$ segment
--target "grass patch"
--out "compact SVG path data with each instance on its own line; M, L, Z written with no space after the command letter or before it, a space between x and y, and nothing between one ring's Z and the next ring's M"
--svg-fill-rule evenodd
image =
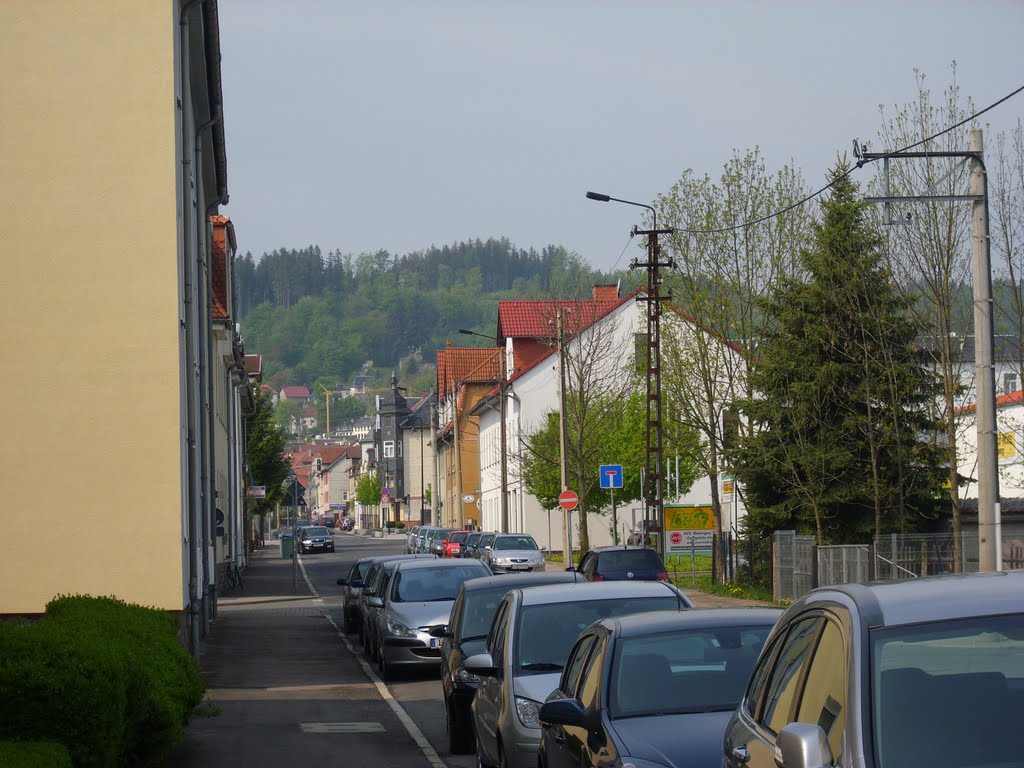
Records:
M740 599L761 601L782 607L789 604L789 600L778 603L774 602L772 593L767 589L736 583L712 584L710 575L698 575L694 587L705 593ZM678 586L688 586L684 582Z

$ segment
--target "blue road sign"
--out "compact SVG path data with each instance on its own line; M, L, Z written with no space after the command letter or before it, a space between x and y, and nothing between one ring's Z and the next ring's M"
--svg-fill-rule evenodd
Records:
M601 465L599 469L600 479L600 487L603 489L623 488L623 472L622 465Z

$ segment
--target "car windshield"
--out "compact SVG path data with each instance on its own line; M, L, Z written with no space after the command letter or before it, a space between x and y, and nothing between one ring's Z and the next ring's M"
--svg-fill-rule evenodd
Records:
M464 566L437 568L417 568L406 571L398 571L392 594L393 602L425 602L454 601L459 589L465 580L490 574L484 566L474 567L468 564ZM450 560L447 562L459 562L459 560Z
M542 673L562 668L577 637L590 624L602 618L661 610L676 610L680 603L675 595L666 590L665 597L630 597L525 606L522 611L518 629L518 669L527 673Z
M325 537L330 535L325 527L310 527L303 530L303 538L316 537Z
M1024 715L1024 613L999 616L871 630L872 711L876 764L880 768L914 765L955 766L1024 766L1015 726Z
M530 536L497 536L492 545L492 550L538 550L539 548L534 539Z
M488 589L478 589L466 592L464 599L460 636L462 640L483 638L487 636L490 626L498 605L509 588L505 586L500 586Z
M357 563L355 567L355 575L352 577L355 579L364 579L370 567L371 562L367 561L365 562Z
M662 568L660 560L656 552L650 549L640 549L630 550L624 549L616 551L607 551L600 554L597 565L598 571L629 570L637 570L642 569L661 570Z
M750 673L771 628L770 623L756 626L678 631L625 639L618 646L611 676L610 717L617 718L667 714L682 714L717 711L731 711L736 708L745 688Z
M448 538L449 543L460 543L466 540L468 533L467 531L458 531L452 533Z
M467 547L473 546L480 540L481 534L477 533L470 533L466 540Z
M451 533L453 529L437 529L430 534L432 543L440 543Z

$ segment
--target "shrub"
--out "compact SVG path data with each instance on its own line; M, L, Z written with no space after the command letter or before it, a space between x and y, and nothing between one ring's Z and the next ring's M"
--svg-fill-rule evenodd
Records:
M405 523L401 521L397 523L396 527L400 530L405 528L406 524Z
M67 626L44 621L34 625L16 625L0 621L0 739L59 741L66 749L75 765L101 768L118 765L125 740L125 717L127 709L127 686L125 668L115 648L94 636L84 635Z
M60 743L43 741L0 741L0 766L7 768L72 768L73 764L68 750Z
M113 597L60 596L48 604L43 624L60 625L79 635L91 637L116 651L124 667L127 702L124 744L122 762L127 765L147 765L159 761L180 741L191 712L202 700L204 684L198 665L178 640L176 618L161 610L128 604Z

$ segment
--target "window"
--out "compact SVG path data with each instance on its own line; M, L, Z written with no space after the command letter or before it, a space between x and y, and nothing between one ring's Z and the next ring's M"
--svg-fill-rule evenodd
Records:
M847 659L841 629L835 622L826 621L823 630L808 671L796 720L803 723L815 724L822 728L828 739L834 759L838 761L841 748L847 695L846 686Z
M584 666L595 640L594 635L590 634L580 639L571 653L560 686L562 692L569 697L575 697Z
M1019 389L1018 382L1018 376L1016 372L1003 373L1003 394L1009 394L1018 390Z
M496 666L502 667L505 643L506 630L510 608L510 600L506 599L499 606L487 640L487 648Z
M771 674L767 692L766 705L760 721L763 725L776 734L787 724L793 721L792 715L802 674L822 621L819 617L804 619L795 623L789 630Z
M342 491L342 500L345 502L349 501L349 491L345 490L346 491Z
M577 697L586 708L593 709L598 709L600 690L603 673L606 644L598 636L593 651L584 666Z
M391 458L395 457L395 445L394 441L383 441L383 456L386 458Z

